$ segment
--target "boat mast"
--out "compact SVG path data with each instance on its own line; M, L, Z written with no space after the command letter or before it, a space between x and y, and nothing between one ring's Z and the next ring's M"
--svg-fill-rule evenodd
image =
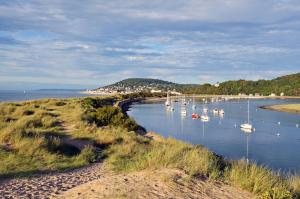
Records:
M249 119L249 98L248 101L248 124L250 124Z

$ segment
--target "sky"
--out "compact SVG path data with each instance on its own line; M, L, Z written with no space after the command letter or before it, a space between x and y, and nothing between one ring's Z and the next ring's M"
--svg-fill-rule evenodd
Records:
M270 79L283 75L300 72L300 0L172 0L87 0L83 1L79 0L0 0L0 89L74 88L92 88L112 83L126 78L135 77L156 78L181 83L212 83L238 79L256 80L261 79Z

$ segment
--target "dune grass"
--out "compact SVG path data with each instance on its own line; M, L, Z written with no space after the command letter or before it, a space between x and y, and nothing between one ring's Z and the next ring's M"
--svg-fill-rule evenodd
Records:
M53 100L40 100L18 103L1 103L0 108L0 177L26 175L38 172L45 172L55 170L61 170L83 166L89 164L93 159L94 153L91 149L87 148L81 152L77 149L61 142L61 137L66 135L63 129L62 123L72 120L79 123L80 119L75 120L76 114L72 115L72 110L80 110L80 101L76 100ZM67 119L67 117L73 117Z
M248 164L244 161L226 161L221 157L216 155L201 145L192 145L170 138L162 138L154 140L145 137L134 132L137 124L121 112L119 108L111 106L120 98L116 97L107 99L93 97L95 98L56 100L40 100L18 103L0 103L0 176L21 175L43 171L67 169L79 167L95 161L96 157L102 157L105 163L117 172L130 172L148 169L152 170L164 168L173 168L182 170L193 178L197 178L220 181L256 194L260 198L300 198L300 176L283 176L268 169L254 164ZM75 139L88 139L93 141L94 145L102 149L97 155L90 145L81 151L77 151L70 146L66 146L61 140L61 136L70 136Z

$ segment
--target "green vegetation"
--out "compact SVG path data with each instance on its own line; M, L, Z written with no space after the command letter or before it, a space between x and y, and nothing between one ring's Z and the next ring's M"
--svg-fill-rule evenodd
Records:
M197 84L178 84L161 80L152 79L136 78L127 79L105 87L103 88L125 88L125 87L133 89L139 87L153 87L158 89L167 90L175 90L183 93L190 94L208 94L231 95L236 95L240 93L249 94L253 94L258 93L261 95L269 95L272 93L279 95L283 93L287 96L300 96L300 73L295 74L279 77L272 80L266 80L250 81L246 80L228 81L219 84L219 87L209 84L195 85Z
M135 131L138 129L138 125L135 122L135 121L123 114L121 109L119 107L115 107L107 104L107 100L101 100L103 104L99 106L100 103L95 103L93 99L91 98L85 98L82 103L84 107L88 107L82 117L82 119L90 124L95 124L99 127L104 126L119 126L124 128L128 130L129 131Z
M236 95L240 93L251 94L258 93L262 95L269 95L272 93L279 95L283 93L288 96L300 96L300 73L284 76L271 80L267 80L249 81L245 80L231 81L227 81L219 84L219 88L209 84L200 85L198 86L188 87L183 91L186 93L209 94L231 94Z
M133 88L142 87L153 87L159 89L173 89L177 87L178 85L178 84L170 82L157 79L143 78L129 78L118 82L104 87L105 88L125 88L125 87L133 89Z
M298 176L284 177L266 168L252 164L248 164L244 161L227 161L200 145L196 146L169 138L150 139L134 132L137 128L137 124L122 112L119 108L112 105L121 99L131 99L133 95L125 96L105 97L101 98L97 97L78 99L56 100L42 100L18 103L0 103L0 177L7 176L25 174L36 172L74 168L96 161L99 157L116 172L129 172L150 169L172 168L184 171L192 178L200 177L223 182L249 191L262 198L300 198L300 180ZM89 140L93 143L80 150L64 142L66 136L75 139ZM97 147L102 150L96 153L93 147ZM141 94L137 97L145 95Z

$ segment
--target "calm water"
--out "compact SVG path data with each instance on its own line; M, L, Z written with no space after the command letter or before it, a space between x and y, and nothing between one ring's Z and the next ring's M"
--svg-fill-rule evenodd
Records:
M86 96L85 94L81 94L79 90L39 90L25 91L25 94L24 91L6 91L0 90L0 102L3 101L19 101L36 99L45 98L62 98L79 97Z
M258 100L250 100L250 120L256 130L249 134L240 130L239 125L247 120L247 100L218 102L205 104L209 110L210 121L205 123L200 120L191 120L192 111L191 104L187 105L188 114L185 118L180 115L180 103L175 103L175 112L167 111L163 102L151 104L134 104L128 112L140 125L144 126L147 130L156 132L168 138L169 136L195 144L201 144L213 151L224 156L225 158L236 159L247 158L247 141L248 143L248 157L250 161L254 161L259 164L263 164L275 169L280 169L286 171L300 171L300 115L271 111L257 108L263 105L293 103L300 103L300 100L282 100L262 99ZM226 112L223 118L214 115L211 111L214 108L221 108ZM202 102L197 102L197 108L195 112L201 114L203 106ZM299 129L295 126L299 123Z

